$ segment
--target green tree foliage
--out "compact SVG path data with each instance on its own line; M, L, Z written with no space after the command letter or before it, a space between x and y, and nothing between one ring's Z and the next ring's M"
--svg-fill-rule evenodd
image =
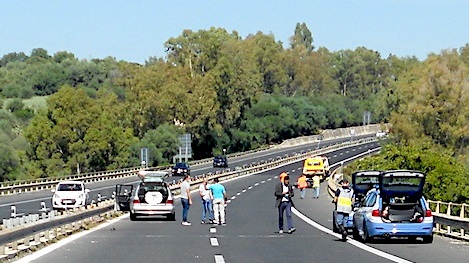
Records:
M390 170L399 169L418 170L427 174L424 192L427 197L432 200L436 200L461 203L469 201L469 178L465 175L469 172L467 168L462 165L455 158L451 156L451 152L440 147L436 147L429 143L420 143L413 145L405 146L393 144L386 145L381 154L367 158L355 163L352 169L357 170L366 170L370 169L379 170Z
M291 49L294 49L298 47L305 50L306 54L312 52L314 48L313 41L313 35L311 31L310 31L305 23L297 23L295 27L294 34L290 39L290 43Z
M460 153L466 152L469 136L469 83L467 77L469 73L468 69L455 52L446 52L439 56L434 55L428 58L422 65L415 67L398 82L399 88L396 102L399 106L392 114L391 120L393 128L402 140L409 142L416 140L423 136L428 137L436 144Z
M129 166L130 147L136 140L131 129L119 126L120 121L116 117L115 110L111 107L117 103L116 95L109 97L105 96L95 99L90 98L83 89L75 89L71 87L64 87L48 99L48 110L41 111L33 119L30 126L25 130L25 134L33 149L31 159L42 171L41 176L64 175L78 171L102 170Z

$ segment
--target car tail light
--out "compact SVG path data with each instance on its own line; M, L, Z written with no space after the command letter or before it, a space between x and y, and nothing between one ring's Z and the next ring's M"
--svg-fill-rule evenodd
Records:
M426 209L425 216L426 217L432 217L432 212L429 208L427 211Z
M377 210L372 210L372 216L375 217L380 217L381 215L380 210L379 210L375 209Z
M168 199L166 202L166 204L173 204L173 200L172 199Z
M140 200L138 199L134 199L133 202L135 204L139 204L140 202Z

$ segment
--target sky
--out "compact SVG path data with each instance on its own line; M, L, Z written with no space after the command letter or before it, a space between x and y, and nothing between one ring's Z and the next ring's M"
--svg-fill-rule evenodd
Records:
M271 34L287 48L297 23L305 23L313 35L313 44L316 48L324 47L332 51L362 47L378 51L384 59L390 54L400 57L413 56L423 60L431 53L438 53L446 49L458 49L469 43L469 1L465 0L292 0L285 1L269 0L237 0L233 1L213 0L133 0L2 0L0 8L0 56L14 52L23 52L28 56L34 48L44 48L51 56L59 51L66 51L74 54L78 59L88 59L111 57L121 60L143 64L151 57L166 57L164 43L172 37L179 37L185 28L193 31L207 30L211 27L223 28L230 32L237 31L243 39L260 31L266 34Z

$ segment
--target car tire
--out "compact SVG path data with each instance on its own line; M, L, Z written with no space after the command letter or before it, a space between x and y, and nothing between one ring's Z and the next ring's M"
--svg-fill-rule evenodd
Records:
M423 243L427 244L431 244L433 241L433 234L429 236L424 236L422 237L423 241Z
M363 238L363 242L366 243L370 243L372 240L372 236L371 238L368 234L366 223L364 221L363 226L363 231L364 233Z
M352 235L354 240L359 240L361 239L359 233L358 228L357 230L356 226L353 226L352 231Z
M172 221L176 221L176 217L175 213L173 213L167 216L168 221L169 220Z
M137 219L137 217L134 213L130 212L130 220L132 221L136 221Z

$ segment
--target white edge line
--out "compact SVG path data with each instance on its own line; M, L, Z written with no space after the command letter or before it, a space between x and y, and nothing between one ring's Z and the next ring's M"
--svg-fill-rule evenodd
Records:
M129 216L127 213L121 216L92 228L90 230L86 230L72 235L60 240L56 243L47 246L34 253L21 258L17 261L13 262L21 263L25 263L30 262L39 258L77 239L108 226L120 220Z
M348 239L347 242L352 245L366 251L376 255L398 263L413 263L413 262L393 255L388 253L369 246L358 241L352 239ZM306 216L294 208L292 208L292 212L305 222L316 228L321 231L341 239L341 235L335 233L331 230L319 224Z

